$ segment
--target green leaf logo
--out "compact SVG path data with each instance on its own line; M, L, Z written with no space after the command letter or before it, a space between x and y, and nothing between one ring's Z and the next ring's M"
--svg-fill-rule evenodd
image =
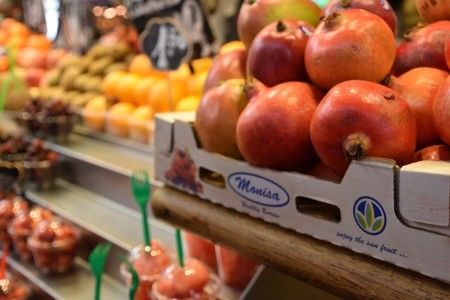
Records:
M360 229L369 234L374 235L378 235L385 229L386 225L386 215L384 209L378 201L371 197L366 196L358 199L355 203L353 208L353 212L355 221Z

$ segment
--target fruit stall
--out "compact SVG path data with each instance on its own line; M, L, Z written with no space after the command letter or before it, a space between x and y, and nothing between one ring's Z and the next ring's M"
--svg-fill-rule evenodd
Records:
M211 0L152 1L148 0L21 0L0 0L0 299L127 299L146 300L221 299L225 300L320 299L450 299L450 0L365 1L361 0Z

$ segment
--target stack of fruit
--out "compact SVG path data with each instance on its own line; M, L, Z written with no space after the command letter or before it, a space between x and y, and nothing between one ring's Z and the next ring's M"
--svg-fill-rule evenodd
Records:
M416 155L414 159L427 159L450 160L450 79L448 75L450 64L450 1L444 0L435 5L424 1L417 0L418 9L428 24L415 27L400 45L396 45L396 15L387 1L333 0L322 10L310 0L255 0L243 2L238 18L238 33L246 48L219 55L214 60L196 116L195 128L203 149L236 158L243 158L252 165L274 169L318 173L337 180L344 175L351 160L371 156L393 159L399 166L412 162L415 151L430 147Z
M89 49L85 55L81 56L74 54L69 54L62 59L51 72L49 72L42 81L39 95L42 100L56 99L61 100L76 107L82 107L90 100L101 94L101 83L104 77L109 73L118 70L126 70L129 61L135 56L129 47L123 44L117 44L113 46L106 46L99 44Z
M148 57L141 53L132 59L127 70L121 70L108 73L101 85L104 96L95 98L88 102L83 111L85 125L95 131L104 131L123 137L128 137L139 142L148 143L153 133L153 119L154 113L173 111L194 111L198 104L208 70L211 64L211 59L207 58L199 59L192 62L193 73L187 64L183 64L179 69L169 72L161 72L154 69Z
M0 22L0 47L4 48L0 57L0 82L9 81L9 91L8 100L6 104L6 109L20 109L29 98L26 87L37 87L44 76L67 52L61 49L51 49L52 44L44 35L40 34L32 33L26 25L12 19L5 19ZM6 49L10 50L10 55L14 57L16 62L14 73L10 73L10 61Z

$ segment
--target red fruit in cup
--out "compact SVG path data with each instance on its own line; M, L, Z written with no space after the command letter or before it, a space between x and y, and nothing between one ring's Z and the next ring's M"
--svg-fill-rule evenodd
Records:
M397 22L397 18L395 12L390 5L388 1L384 0L375 0L371 1L363 0L331 0L328 4L324 9L324 17L331 15L333 13L348 9L354 8L359 9L363 9L377 15L383 19L390 27L394 34L396 33Z
M440 141L433 122L433 104L436 93L449 74L445 71L433 68L422 67L420 68L416 68L409 71L397 78L392 76L388 78L388 86L401 94L405 99L414 115L417 129L417 144L420 148L434 144Z
M239 49L216 56L210 69L207 76L204 87L204 93L214 87L215 87L224 81L231 79L242 78L244 79L246 76L246 67L247 51L245 50Z
M362 9L349 9L340 12L331 14L322 21L308 41L305 53L305 64L310 79L318 86L324 89L328 89L343 81L356 79L379 82L389 73L395 58L395 38L389 26L378 16Z
M245 96L245 81L242 79L232 79L226 81L220 85L213 88L204 94L197 109L196 116L196 120L194 126L201 145L205 150L221 154L230 157L237 158L241 157L236 141L236 125L240 114L247 104L247 100Z
M435 96L433 108L433 113L434 123L437 131L441 139L448 145L450 145L450 75L446 80L441 86Z
M277 21L264 28L255 38L249 50L247 62L249 74L269 87L285 82L292 81L303 81L307 79L306 69L304 63L304 54L308 38L314 30L312 26L302 21Z
M321 9L313 1L309 0L244 0L239 12L237 23L237 29L240 40L249 48L255 36L266 26L273 22L281 20L302 20L314 26L318 23L321 13Z
M400 165L410 162L416 146L416 129L414 117L403 97L397 92L389 88L376 83L356 80L341 83L331 89L322 100L318 106L312 120L310 129L312 142L317 154L324 163L339 175L344 175L351 160L359 160L367 156L371 156L394 159Z
M395 63L392 71L394 75L402 74L409 70L419 67L431 67L444 70L448 70L444 55L444 51L445 43L450 40L450 21L439 21L425 26L421 25L414 28L409 33L405 34L405 40L397 49Z
M450 0L415 0L416 6L419 13L426 22L431 23L441 20L450 20Z
M168 268L165 272L164 277L155 283L154 286L158 293L172 299L176 299L180 298L184 299L196 293L202 292L205 286L210 279L210 273L206 265L195 259L188 259L184 267L174 265Z
M321 92L310 84L298 82L286 82L273 87L262 93L253 101L249 103L240 116L237 124L236 135L238 147L243 157L251 164L256 166L284 170L299 170L312 162L315 156L311 143L309 129L311 119L321 96Z
M435 145L427 147L421 150L416 152L413 157L413 161L433 160L434 161L450 161L450 147L447 145L440 144L442 145Z

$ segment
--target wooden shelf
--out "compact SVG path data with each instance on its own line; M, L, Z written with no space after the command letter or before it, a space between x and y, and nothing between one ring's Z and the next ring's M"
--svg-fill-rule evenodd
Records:
M376 299L450 299L450 285L427 277L349 250L264 222L186 194L167 187L163 187L154 191L152 198L152 208L155 216L177 227L184 228L202 235L220 244L224 244L259 260L263 263L308 283L345 298Z

